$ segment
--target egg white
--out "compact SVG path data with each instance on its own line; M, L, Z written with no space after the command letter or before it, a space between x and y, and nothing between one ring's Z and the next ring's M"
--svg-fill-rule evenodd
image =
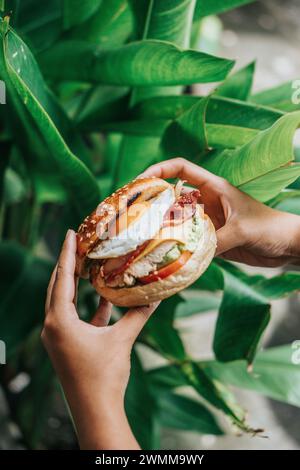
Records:
M102 241L95 249L89 253L88 257L94 259L102 259L118 257L126 254L134 250L144 242L153 238L157 233L162 225L164 216L167 211L175 201L175 196L174 189L171 187L162 192L157 198L155 198L149 207L138 219L117 235L107 240Z

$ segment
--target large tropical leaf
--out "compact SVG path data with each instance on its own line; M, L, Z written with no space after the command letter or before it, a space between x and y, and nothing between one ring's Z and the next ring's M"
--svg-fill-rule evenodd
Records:
M231 75L217 88L215 93L219 96L223 96L240 100L245 101L247 100L250 94L252 87L255 69L255 63L253 62Z
M229 361L244 358L250 363L253 361L259 341L270 319L270 305L267 299L260 294L254 289L228 272L223 271L225 287L223 299L220 308L215 330L214 341L214 351L218 360L223 361Z
M93 44L77 41L67 41L59 43L40 56L40 62L46 75L52 79L61 80L72 80L134 87L145 86L185 85L193 83L219 81L224 79L233 65L232 61L212 56L193 50L184 50L170 43L156 40L142 40L112 49L97 47Z
M223 411L231 420L234 424L244 431L251 431L246 423L244 412L237 404L232 393L217 380L214 380L207 374L202 366L194 362L186 361L183 365L166 366L152 370L148 373L151 379L152 387L159 390L162 394L179 387L188 385L192 387L211 405L218 409Z
M214 340L214 351L218 360L226 362L241 359L246 359L249 363L253 362L260 339L270 319L270 301L276 299L282 298L300 290L300 277L298 272L286 272L271 278L266 278L262 275L249 275L231 263L223 261L219 261L220 269L223 275L224 285L224 292L216 325Z
M267 129L283 116L283 113L267 107L244 102L237 100L212 95L208 103L206 120L209 124L222 124L262 130ZM133 108L132 115L135 119L164 120L169 120L178 118L182 113L188 110L199 101L200 97L189 95L176 96L155 97L142 101Z
M235 8L244 5L251 3L256 0L208 0L210 1L204 0L197 0L195 12L195 19L196 19L210 15L218 14Z
M209 98L200 100L186 112L181 115L168 126L163 135L161 144L165 155L171 157L177 154L182 155L193 160L196 160L200 158L208 148L208 136L205 124L205 114Z
M122 0L98 1L88 0L91 4L91 8L95 12L84 21L81 20L79 25L71 29L66 35L69 38L80 39L97 44L109 44L110 46L119 45L125 42L133 31L134 25L133 14L128 0ZM84 2L80 2L82 7L79 10L84 8ZM79 15L75 13L77 19L79 19ZM87 18L84 14L83 19ZM68 0L72 2L73 0Z
M158 0L153 0L147 4L147 13L144 17L143 30L140 30L140 38L160 40L167 39L170 43L182 48L189 44L192 20L195 4L195 0L183 1L178 0L162 2ZM118 170L115 174L114 186L119 185L131 179L152 163L162 158L159 148L160 139L156 137L149 137L146 139L134 136L125 136L122 143L120 150ZM133 88L131 94L131 105L141 100L145 97L160 94L169 94L171 89L152 87ZM132 1L136 17L140 16L139 12L140 8L145 12L145 2ZM178 86L173 93L180 93L181 89ZM181 24L182 30L179 29L173 25ZM132 167L133 155L135 163L134 168ZM186 9L181 9L184 2Z
M183 300L178 294L165 300L158 308L154 315L150 319L145 328L145 338L148 344L155 348L169 358L178 361L184 361L186 358L186 354L183 343L177 331L174 326L174 319L175 311Z
M292 163L284 167L279 168L259 177L241 185L240 184L240 189L255 198L263 202L265 202L272 198L275 198L280 192L282 190L291 184L300 177L300 163Z
M54 123L43 107L43 102L39 102L39 95L38 91L40 86L39 78L31 74L32 70L27 65L27 61L34 61L27 47L21 40L12 30L8 28L6 21L1 21L1 63L0 72L5 81L9 92L15 105L20 112L23 118L24 125L26 125L26 116L28 114L41 134L63 179L81 215L84 215L95 207L99 201L99 190L96 182L92 175L86 166L74 155L66 144Z
M234 150L227 150L210 155L203 162L203 166L210 171L225 178L233 184L239 186L252 183L253 184L261 185L259 181L254 182L254 180L280 168L290 163L294 160L293 145L293 138L296 130L300 123L300 112L285 115L277 121L271 128L261 132L248 143L241 147ZM269 199L275 196L273 188L270 188ZM286 183L288 186L291 176L289 173ZM263 195L266 197L267 187Z
M153 449L157 448L157 432L154 419L156 412L156 405L150 390L149 379L141 364L140 360L135 351L132 352L131 359L131 373L129 383L127 387L125 399L125 406L126 412L130 425L137 440L143 449Z
M5 11L8 11L12 13L11 18L12 26L18 30L18 31L35 50L42 50L48 47L56 41L62 32L63 25L62 16L62 0L47 0L47 2L42 2L34 0L28 0L24 1L16 0L5 0Z
M223 433L211 412L200 403L190 398L176 394L169 393L171 394L160 394L158 400L158 416L160 424L164 427L185 430L194 431L205 434L222 435Z
M179 304L176 309L175 315L176 319L181 318L185 318L195 314L198 314L203 312L212 311L218 310L219 306L220 306L221 300L217 295L210 293L203 293L198 292L193 294L191 292L186 298L185 296L185 301Z
M66 29L83 22L88 18L93 15L99 6L102 2L102 0L63 0L62 4L63 12L63 25Z
M166 0L163 2L155 0L148 3L148 8L142 39L157 39L173 43L182 48L188 48L190 45L190 37L194 10L196 0ZM180 86L175 90L172 88L165 88L150 87L152 88L137 89L133 90L131 102L133 104L140 100L153 96L172 94L181 92ZM135 10L137 9L137 1L136 3ZM143 10L143 1L141 5Z
M293 344L267 349L259 353L253 364L253 369L251 373L247 372L244 361L236 361L226 364L213 361L202 363L207 373L213 378L235 386L252 390L265 395L271 398L286 402L296 406L300 407L300 370L297 357L297 346Z
M278 109L285 111L296 111L300 109L300 93L299 95L300 85L299 80L294 80L296 81L291 81L267 90L262 91L255 94L250 98L252 102L269 106Z

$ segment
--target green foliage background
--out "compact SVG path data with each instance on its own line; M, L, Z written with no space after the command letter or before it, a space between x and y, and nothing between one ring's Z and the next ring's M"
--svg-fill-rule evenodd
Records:
M8 365L1 368L1 382L10 406L11 416L21 429L23 442L30 448L43 447L46 422L58 391L57 382L39 339L46 286L67 227L76 228L83 217L93 209L101 199L153 163L177 155L182 155L225 178L257 199L284 210L298 212L300 164L295 161L294 134L300 123L300 106L292 103L292 83L254 95L251 91L255 64L231 74L233 62L195 49L204 18L252 2L248 0L63 0L8 0L2 5L3 15L0 24L0 77L6 84L7 104L0 107L0 187L1 197L0 220L0 336L7 344ZM246 432L253 432L245 419L245 412L235 401L229 385L250 389L300 407L300 368L291 363L291 345L258 352L258 346L271 315L271 301L300 290L300 273L290 272L268 279L261 275L250 276L230 263L216 260L202 277L184 294L177 295L163 302L139 339L139 343L164 358L164 367L146 370L136 349L132 357L132 374L126 399L126 409L137 438L144 449L159 448L160 428L167 427L219 435L224 432L219 411L224 414L232 425ZM173 320L214 309L219 309L213 345L216 360L200 362L188 354ZM79 296L79 307L84 318L88 319L96 306L96 297L90 286L83 282ZM187 84L219 82L218 88L208 96L192 96L187 93ZM29 373L30 383L18 394L12 394L8 383L21 372ZM188 388L193 389L195 398L185 394ZM10 20L4 12L11 12Z

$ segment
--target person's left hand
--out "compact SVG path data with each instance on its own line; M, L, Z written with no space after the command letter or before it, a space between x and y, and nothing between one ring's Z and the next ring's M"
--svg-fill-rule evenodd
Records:
M58 263L53 273L49 284L45 309L46 316L43 330L41 336L62 385L76 425L81 448L124 449L139 448L128 425L124 410L124 396L130 373L130 355L133 344L144 325L159 303L144 307L132 308L114 325L108 326L111 314L112 305L104 299L101 300L98 308L90 324L80 319L76 309L76 289L75 269L76 237L74 231L68 230Z

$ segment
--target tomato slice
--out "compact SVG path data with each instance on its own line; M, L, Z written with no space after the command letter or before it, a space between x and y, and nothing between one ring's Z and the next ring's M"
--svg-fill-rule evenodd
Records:
M138 279L144 284L146 284L160 280L161 280L173 274L183 266L188 261L192 254L192 253L188 251L184 251L178 259L163 267L157 271L154 271L153 273Z

